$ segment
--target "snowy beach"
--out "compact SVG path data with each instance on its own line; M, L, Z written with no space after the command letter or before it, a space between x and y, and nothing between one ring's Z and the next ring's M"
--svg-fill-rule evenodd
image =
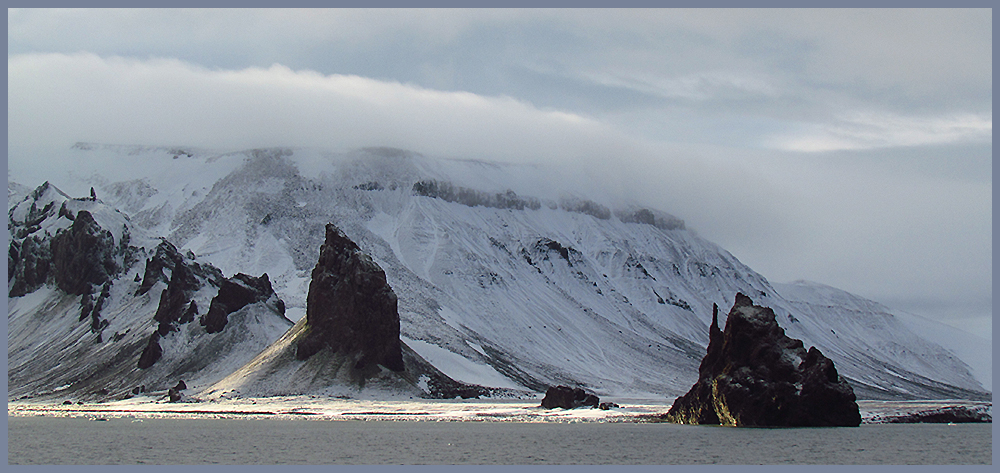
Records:
M102 418L182 418L237 419L384 420L504 422L643 422L658 421L657 416L669 411L671 400L637 399L606 399L621 406L605 410L589 408L565 409L545 409L539 406L541 399L435 400L386 400L342 399L318 396L286 396L282 397L218 399L194 402L167 402L160 397L140 396L131 399L94 403L32 402L28 400L8 402L8 415L17 417L34 416ZM881 419L951 406L961 406L992 413L992 403L959 400L888 401L860 400L859 406L864 423L877 423Z
M859 427L770 429L682 425L648 421L670 408L667 402L614 400L625 407L618 409L541 409L536 400L502 400L386 401L293 397L225 400L196 403L170 403L141 398L93 404L8 403L8 464L239 464L243 465L312 464L368 465L373 464L464 464L487 465L556 464L620 465L629 464L867 464L991 464L992 424L863 424ZM938 401L883 402L860 401L865 419L956 404Z

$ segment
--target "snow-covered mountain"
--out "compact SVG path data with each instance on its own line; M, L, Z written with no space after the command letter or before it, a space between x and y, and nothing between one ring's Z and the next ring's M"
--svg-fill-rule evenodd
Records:
M216 268L178 250L169 241L151 238L146 230L133 225L128 216L94 197L72 198L47 181L14 204L9 211L10 244L8 256L8 398L70 392L77 398L102 398L111 395L165 390L182 380L195 386L215 381L248 362L287 330L293 323L282 315L284 305L268 287L267 277L236 276L228 279ZM240 304L220 305L233 292L251 296Z
M381 267L398 298L401 340L420 357L455 380L494 387L541 391L553 384L579 385L603 395L630 397L674 397L694 384L707 343L713 303L728 309L737 291L774 310L788 335L820 348L833 361L861 398L982 398L990 395L970 369L968 360L983 353L945 348L927 336L927 323L836 289L810 283L772 284L727 252L684 227L683 221L666 213L618 200L578 170L433 158L396 149L376 148L340 153L306 149L268 149L224 153L192 149L79 144L67 152L75 165L54 171L48 180L71 195L87 195L93 186L98 200L119 211L133 234L163 236L180 250L227 273L267 274L291 321L260 338L273 343L290 324L304 316L309 277L328 222L334 222ZM68 347L79 328L64 320L32 328L53 304L70 304L57 288L45 286L27 295L9 298L9 378L13 393L17 362L57 333ZM12 219L31 187L9 182L8 193ZM127 270L140 275L141 261ZM43 366L23 367L37 375Z

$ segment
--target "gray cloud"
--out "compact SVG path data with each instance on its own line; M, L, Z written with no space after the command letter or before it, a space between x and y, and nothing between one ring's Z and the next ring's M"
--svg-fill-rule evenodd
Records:
M820 125L802 126L797 130L786 130L782 134L763 139L765 146L783 150L813 152L916 146L958 142L990 142L992 137L992 114L965 114L924 117L918 116L903 116L892 114L855 112L849 115L838 117L835 122Z
M464 92L442 92L394 82L379 81L356 76L324 75L309 71L293 71L283 66L234 70L211 70L174 60L157 59L145 61L115 57L104 58L91 54L35 54L10 57L8 62L10 137L13 148L58 138L64 146L86 140L151 144L185 144L205 147L314 146L341 149L379 144L411 147L427 153L508 160L554 159L559 160L576 159L624 148L626 140L608 126L576 114L535 108L530 104L506 97L486 97Z

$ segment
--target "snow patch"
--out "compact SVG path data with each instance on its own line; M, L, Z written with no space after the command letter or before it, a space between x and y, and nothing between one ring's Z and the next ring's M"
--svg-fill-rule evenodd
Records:
M467 340L466 343L468 345L479 353L485 356L488 356L484 349L478 344Z
M526 389L501 374L488 365L476 363L462 356L443 348L424 341L401 337L401 340L422 357L442 372L453 379L470 384L476 384L489 387L493 387L517 389Z
M417 387L426 393L431 393L429 384L430 377L425 374L420 376L417 383Z

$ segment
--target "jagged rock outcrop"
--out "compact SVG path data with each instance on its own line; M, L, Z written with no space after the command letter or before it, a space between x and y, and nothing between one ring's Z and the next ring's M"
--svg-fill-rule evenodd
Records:
M571 388L567 386L560 385L549 387L541 403L541 407L549 409L557 408L570 409L581 407L586 407L597 408L600 404L600 400L596 395L588 393L580 388Z
M80 210L68 229L58 231L51 241L52 271L57 286L66 293L79 295L91 293L94 286L100 286L109 281L118 270L114 257L115 243L112 234L100 226L88 211Z
M49 276L52 259L49 242L36 236L28 236L22 241L12 240L9 246L8 261L8 273L11 286L8 297L19 297L35 291L45 283Z
M154 365L163 356L163 350L159 343L161 337L159 331L154 331L150 336L143 350L137 363L138 368L143 369L147 369Z
M48 221L53 221L63 216L73 220L72 215L65 210L65 203L70 197L46 181L31 192L19 203L9 209L8 220L8 227L11 237L8 252L8 267L9 297L19 297L35 291L53 277L51 244L52 236L47 230L42 230L42 226Z
M184 267L181 275L177 276L182 286L193 286L192 278L202 279L217 285L224 278L221 271L212 265L195 262L195 256L190 252L183 254L171 243L165 239L161 239L160 244L155 248L153 256L147 259L140 285L135 294L140 295L147 293L156 282L163 282L169 285L174 277L174 270L179 265ZM165 270L169 272L169 276L165 274Z
M176 247L163 238L154 251L154 255L146 261L144 272L140 285L136 292L136 295L142 295L149 291L156 282L159 281L169 284L169 279L162 270L166 269L172 271L178 261L182 261L182 257L177 250Z
M241 364L279 337L293 323L282 316L284 309L267 276L256 278L240 274L226 281L220 269L198 260L192 252L180 250L162 237L157 242L144 227L133 227L129 216L96 198L97 191L84 198L71 198L47 182L18 201L8 210L8 227L11 238L8 254L9 298L15 307L25 301L45 301L9 311L9 382L17 396L73 395L124 398L145 391L144 385L163 391L181 375L196 385L217 381L231 364ZM213 296L216 302L211 319L226 331L212 334L194 322L212 306ZM44 289L35 299L13 299ZM94 335L81 337L79 329L88 327ZM263 299L261 307L240 308ZM174 399L186 388L174 386ZM240 291L251 287L249 298Z
M96 220L92 212L108 210L93 197L73 199L46 181L8 211L8 225L12 237L8 251L9 297L20 297L35 291L45 284L52 284L66 294L80 296L79 322L89 319L91 332L97 334L97 342L102 342L102 330L109 325L109 321L102 319L101 312L109 296L113 280L126 266L132 263L137 248L130 246L130 232L125 218L106 212L103 225L122 224L119 242L111 231Z
M210 264L198 263L190 252L182 255L173 244L163 238L152 256L147 260L143 278L136 292L137 296L147 293L157 282L166 282L167 286L161 293L157 310L153 317L158 323L157 329L149 338L138 361L139 369L147 369L157 362L164 353L159 340L178 330L179 326L194 321L199 309L194 296L206 286L218 287L218 291L209 304L208 312L200 317L200 323L209 334L221 332L227 324L229 315L250 304L258 302L269 302L273 310L284 316L284 303L276 295L266 273L257 278L241 273L229 278L224 278L220 270ZM164 272L169 271L169 278Z
M166 289L161 292L159 304L153 319L159 322L158 330L161 335L165 336L175 328L175 324L180 323L186 313L192 309L197 309L190 305L195 303L191 300L192 296L202 285L189 266L179 260L172 270L170 279Z
M196 292L207 284L219 286L224 279L220 270L211 265L196 263L193 254L182 255L174 245L164 239L156 248L152 257L147 259L144 275L135 295L146 294L156 282L165 282L168 286L162 291L154 318L159 323L157 330L160 336L164 336L177 329L177 325L192 322L199 308L193 298ZM169 271L169 278L163 271ZM150 344L154 343L151 337Z
M574 263L578 263L583 261L582 254L577 250L571 247L563 245L557 241L546 238L541 238L531 247L530 251L526 248L522 248L521 255L524 260L533 266L542 261L546 261L550 259L550 253L554 253L567 262L568 266L572 267Z
M691 424L719 424L733 426L858 426L862 419L852 388L837 372L832 362L813 346L807 351L800 340L789 338L777 324L774 313L770 308L753 305L751 298L738 293L723 332L718 325L718 307L714 306L707 353L699 368L699 379L689 392L676 400L663 418L671 422Z
M309 332L296 345L296 358L305 360L324 348L348 354L361 354L355 368L361 370L374 362L394 371L404 370L399 336L400 322L397 307L397 297L388 284L383 270L335 225L327 223L325 241L321 247L319 260L313 270L307 298L306 320Z
M278 298L273 290L267 274L263 274L257 278L241 273L221 281L218 294L212 300L208 312L201 319L201 323L208 333L217 333L224 329L228 321L228 315L241 309L246 305L269 300L275 298L276 309L284 316L284 303Z
M122 225L119 242L110 229L103 227L89 210L100 210L105 208L93 198L71 198L46 181L9 210L8 226L12 236L8 251L8 263L9 297L19 297L33 292L46 283L54 284L66 294L89 296L109 283L121 270L134 262L134 255L140 249L130 246L130 230L121 215L110 218Z

